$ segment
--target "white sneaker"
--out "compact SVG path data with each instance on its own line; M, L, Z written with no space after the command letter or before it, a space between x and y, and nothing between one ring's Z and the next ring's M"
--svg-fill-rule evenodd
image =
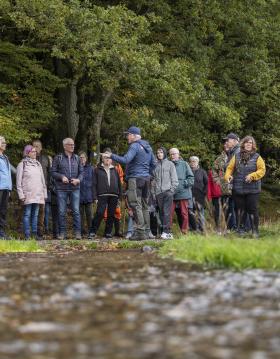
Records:
M170 238L170 234L165 232L162 233L160 238L163 239L169 239Z
M173 237L172 233L169 233L168 236L169 236L168 239L173 239Z

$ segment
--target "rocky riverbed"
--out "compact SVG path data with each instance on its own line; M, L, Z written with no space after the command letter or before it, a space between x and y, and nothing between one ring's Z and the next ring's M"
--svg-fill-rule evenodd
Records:
M91 252L1 255L0 262L0 358L41 359L96 358L100 359L161 358L188 358L263 359L280 357L280 312L279 308L280 288L280 275L276 272L264 272L260 270L237 272L218 270L207 271L199 267L158 258L155 254L149 252L131 251L115 251L111 252Z

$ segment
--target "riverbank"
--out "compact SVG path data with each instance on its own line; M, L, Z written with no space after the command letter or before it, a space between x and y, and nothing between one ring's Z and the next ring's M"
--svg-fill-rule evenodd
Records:
M198 264L210 268L229 268L237 270L250 269L280 270L280 224L267 224L261 226L260 235L260 240L252 239L249 234L242 238L236 236L236 234L228 234L224 236L219 236L209 232L205 235L189 234L183 237L178 237L173 240L160 240L132 241L116 238L109 241L101 238L93 241L81 240L51 241L52 240L34 241L24 241L20 240L0 241L0 253L20 253L61 252L65 253L87 251L111 251L136 249L147 252L158 251L159 256L166 258L166 257L181 261Z

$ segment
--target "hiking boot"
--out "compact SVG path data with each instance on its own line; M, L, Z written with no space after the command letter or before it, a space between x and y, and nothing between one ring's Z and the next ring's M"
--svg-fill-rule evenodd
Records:
M91 232L90 232L88 236L88 239L91 240L95 238L96 234L97 233Z
M82 233L78 232L76 233L75 234L75 240L81 240L82 238L81 234Z
M131 237L130 236L129 240L134 241L138 241L145 240L147 239L144 233L143 234L141 233L134 232L136 233L133 233Z

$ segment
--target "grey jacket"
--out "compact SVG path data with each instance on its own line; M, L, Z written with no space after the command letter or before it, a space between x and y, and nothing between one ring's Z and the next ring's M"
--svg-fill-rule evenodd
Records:
M174 193L174 192L178 185L179 184L175 166L172 162L167 159L163 159L163 160L157 162L156 167L154 171L154 190L156 195L169 190Z

